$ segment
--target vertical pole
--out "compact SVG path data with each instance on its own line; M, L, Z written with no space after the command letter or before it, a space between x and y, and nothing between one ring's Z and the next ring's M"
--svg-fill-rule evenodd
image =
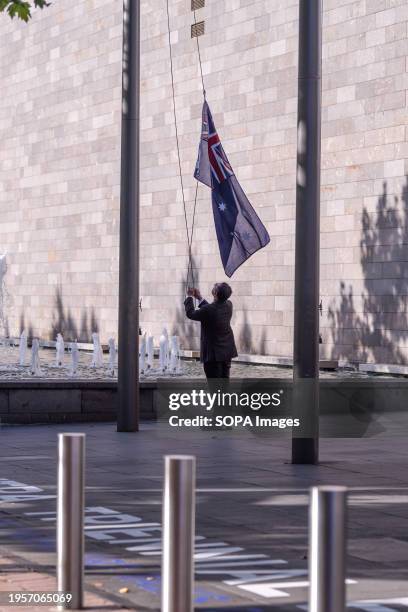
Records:
M193 612L194 564L193 560L194 552L195 526L195 457L189 456L165 456L165 472L163 510L163 548L162 571L162 612Z
M58 488L57 511L57 585L58 591L72 594L71 602L60 605L60 609L81 609L83 605L84 544L84 480L85 434L59 434L58 459Z
M345 586L346 528L346 487L313 487L311 493L310 516L309 571L310 584L309 597L309 612L344 612L346 603Z
M119 293L119 331L118 354L118 389L119 401L117 430L122 432L137 431L139 418L139 374L138 370L139 336L139 126L140 110L139 106L140 92L140 0L124 0L123 13L123 51L122 104L121 170L120 224Z
M319 292L320 174L321 107L321 82L322 0L299 0L299 66L297 144L295 280L294 331L294 364L293 409L294 415L301 420L292 441L292 463L316 464L318 460L319 422L319 323L318 314Z

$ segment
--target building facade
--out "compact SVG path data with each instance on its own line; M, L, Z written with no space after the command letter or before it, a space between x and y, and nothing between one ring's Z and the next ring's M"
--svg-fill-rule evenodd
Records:
M122 3L102 0L57 1L24 25L1 14L0 25L0 251L5 255L1 269L1 335L18 335L23 328L44 338L54 338L60 330L68 338L89 339L91 331L99 330L104 341L117 335L122 27ZM408 361L408 112L408 5L406 0L324 0L321 222L322 355L347 361L401 363ZM241 353L290 356L292 351L293 318L298 22L298 0L194 0L195 14L190 0L168 0L182 175L188 226L192 223L196 185L193 176L200 131L202 96L197 47L199 41L206 92L222 142L241 185L270 233L271 243L242 266L232 278L234 309L233 325ZM166 0L142 1L141 136L141 328L157 336L164 326L181 336L183 348L197 346L198 324L186 322L183 312L188 249L174 125ZM215 281L224 280L213 223L209 189L199 185L192 247L195 281L205 295ZM191 25L203 22L204 34L192 38Z

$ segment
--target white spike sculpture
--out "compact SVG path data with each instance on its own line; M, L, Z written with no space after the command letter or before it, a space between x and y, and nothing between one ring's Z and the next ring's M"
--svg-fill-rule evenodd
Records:
M94 333L92 334L93 344L93 354L91 363L91 367L95 367L94 368L103 366L103 354L101 345L99 335L98 333Z
M24 329L20 336L19 351L19 365L21 366L25 366L26 357L27 345L27 333Z
M56 343L56 366L58 367L62 367L64 360L65 346L64 342L63 337L60 333L58 333Z
M165 372L168 367L168 361L169 345L168 334L166 328L164 328L161 337L160 335L159 348L159 365L161 372Z
M146 370L146 334L143 334L141 338L139 352L139 370L141 374L144 374Z
M1 327L6 334L7 324L6 309L7 303L9 299L9 295L7 290L5 277L6 277L8 267L7 264L7 252L4 252L0 257L0 329Z
M113 377L115 373L116 359L116 349L115 342L114 338L110 338L108 341L109 349L109 368L111 372L111 373Z
M71 362L70 375L74 377L77 373L79 362L79 351L77 341L71 343L70 348L71 358Z
M180 373L180 354L179 337L175 335L171 337L170 360L169 368L171 373Z
M154 358L154 338L153 336L149 336L147 342L147 369L151 369L153 368Z
M31 374L36 376L40 376L42 375L42 371L40 366L39 351L39 339L35 338L32 343L31 366Z

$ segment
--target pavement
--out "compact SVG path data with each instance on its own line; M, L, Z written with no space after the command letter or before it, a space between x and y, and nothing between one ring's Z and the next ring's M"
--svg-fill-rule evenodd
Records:
M196 577L195 609L210 612L293 612L305 609L307 598L308 492L312 485L346 485L349 489L347 588L348 609L384 612L408 610L408 445L402 428L399 436L384 431L368 439L322 439L320 452L321 462L318 466L290 465L290 440L283 432L281 437L262 437L243 430L214 431L169 429L159 422L142 424L139 433L117 433L113 423L61 426L3 426L0 430L0 612L8 611L4 592L21 590L55 590L55 534L57 433L65 431L86 432L86 588L85 605L92 610L135 610L143 612L160 610L161 515L163 455L173 453L194 454L197 458L197 504L195 566Z

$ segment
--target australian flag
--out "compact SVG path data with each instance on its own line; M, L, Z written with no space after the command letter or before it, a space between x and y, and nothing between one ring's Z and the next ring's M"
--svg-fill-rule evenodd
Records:
M212 189L212 205L215 225L221 257L225 273L229 277L254 253L269 243L270 239L269 234L254 210L238 182L218 137L209 107L205 100L203 107L202 116L202 130L198 156L194 176L198 180Z

